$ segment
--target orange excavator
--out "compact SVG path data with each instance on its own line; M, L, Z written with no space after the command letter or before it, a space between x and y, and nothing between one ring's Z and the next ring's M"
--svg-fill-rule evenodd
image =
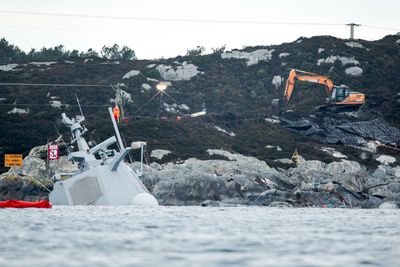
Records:
M284 94L284 99L289 102L295 85L296 80L301 81L320 84L324 85L328 95L327 102L329 103L328 106L322 106L318 109L323 110L329 108L334 110L339 109L358 109L361 105L365 104L365 94L351 90L348 86L335 86L332 80L325 76L317 74L294 69L292 69L289 74L286 84Z

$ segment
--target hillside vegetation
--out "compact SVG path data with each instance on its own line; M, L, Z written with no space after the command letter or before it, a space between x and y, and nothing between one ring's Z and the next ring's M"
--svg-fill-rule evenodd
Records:
M342 120L364 121L379 118L396 127L400 127L400 36L388 36L378 41L344 40L328 36L310 38L301 38L293 42L270 46L247 47L237 51L214 50L212 54L203 55L203 50L189 50L187 55L169 59L151 60L134 60L134 50L120 49L103 51L103 57L99 57L97 53L65 52L57 56L55 52L46 57L44 52L37 57L24 53L2 39L0 47L0 83L17 83L120 84L125 94L124 109L130 122L119 125L126 142L140 140L148 142L149 149L166 149L173 152L164 160L182 160L190 157L207 158L206 150L212 148L222 149L257 157L278 168L282 164L275 159L290 158L296 148L306 159L317 159L328 162L338 159L322 151L322 147L329 146L341 152L349 158L371 166L377 163L372 153L362 157L360 149L339 143L327 144L283 127L276 121L278 117L292 119L310 118L320 122L326 117ZM68 132L61 124L61 113L66 112L69 117L80 113L76 104L75 93L79 96L86 119L85 125L89 130L87 137L95 143L114 134L107 111L117 93L112 87L33 87L0 85L0 153L26 153L33 147L57 138L57 128L69 141ZM322 86L306 84L296 86L292 99L281 111L271 104L272 99L281 99L285 80L291 68L327 75L338 85L344 84L367 95L367 102L356 115L316 113L314 107L325 103L326 93ZM143 106L156 92L155 87L157 81L169 81L170 85L166 92L174 99L164 96L163 119L157 119L159 107L159 97ZM184 116L205 109L207 116L192 118ZM398 150L382 148L385 153L400 159ZM121 52L120 56L112 56L113 51ZM184 117L177 121L176 116ZM126 57L121 56L130 51Z

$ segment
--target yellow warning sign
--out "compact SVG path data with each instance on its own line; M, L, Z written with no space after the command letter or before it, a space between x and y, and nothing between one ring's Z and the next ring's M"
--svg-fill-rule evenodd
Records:
M5 154L5 158L4 163L5 161L5 167L21 167L23 162L22 155L23 154Z

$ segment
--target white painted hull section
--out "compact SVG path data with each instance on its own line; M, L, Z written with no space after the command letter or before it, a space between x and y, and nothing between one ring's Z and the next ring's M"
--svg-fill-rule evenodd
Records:
M121 163L115 171L111 171L109 165L99 166L74 176L64 181L58 181L54 184L54 188L49 197L51 202L55 205L135 205L157 206L157 200L149 193L136 174L126 163ZM145 201L134 201L139 194L141 199L145 199ZM147 196L144 198L143 193Z

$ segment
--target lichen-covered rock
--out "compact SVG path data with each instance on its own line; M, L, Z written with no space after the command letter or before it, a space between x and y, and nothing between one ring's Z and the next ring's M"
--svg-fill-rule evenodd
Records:
M240 186L233 182L233 186L226 185L226 180L222 177L215 177L207 175L203 175L201 176L192 176L190 179L186 178L178 178L171 180L162 180L153 188L153 193L162 205L196 205L208 199L213 200L220 200L226 197L232 197L240 195Z
M379 209L397 209L400 207L394 202L386 202L382 203L379 207Z
M140 74L140 71L136 70L132 70L130 71L123 76L122 79L128 79L132 77L136 76Z
M260 49L250 52L239 51L235 50L230 52L226 52L221 54L221 58L226 59L232 58L239 59L244 59L248 62L246 62L247 66L253 65L258 63L259 61L264 60L262 61L267 61L271 60L273 52L276 50L274 49Z
M167 150L159 149L155 149L154 151L153 149L150 155L150 157L155 158L159 160L161 160L166 156L169 154L173 153L172 152Z
M294 206L290 203L281 201L274 201L267 206L269 207L285 208L289 208Z
M346 68L345 71L346 74L352 76L361 76L363 72L363 69L357 66L353 66L353 67Z
M174 81L189 80L197 75L202 72L200 72L197 68L199 68L193 64L188 64L187 62L183 62L182 64L176 66L166 65L161 64L156 67L157 70L163 78L164 80L169 81Z
M382 199L375 197L369 197L360 203L360 207L366 209L375 209L380 207L380 206L384 201Z
M49 179L40 181L32 177L26 176L15 176L7 174L2 174L0 177L0 201L7 200L16 200L35 201L47 198L49 192L52 188L52 183Z

